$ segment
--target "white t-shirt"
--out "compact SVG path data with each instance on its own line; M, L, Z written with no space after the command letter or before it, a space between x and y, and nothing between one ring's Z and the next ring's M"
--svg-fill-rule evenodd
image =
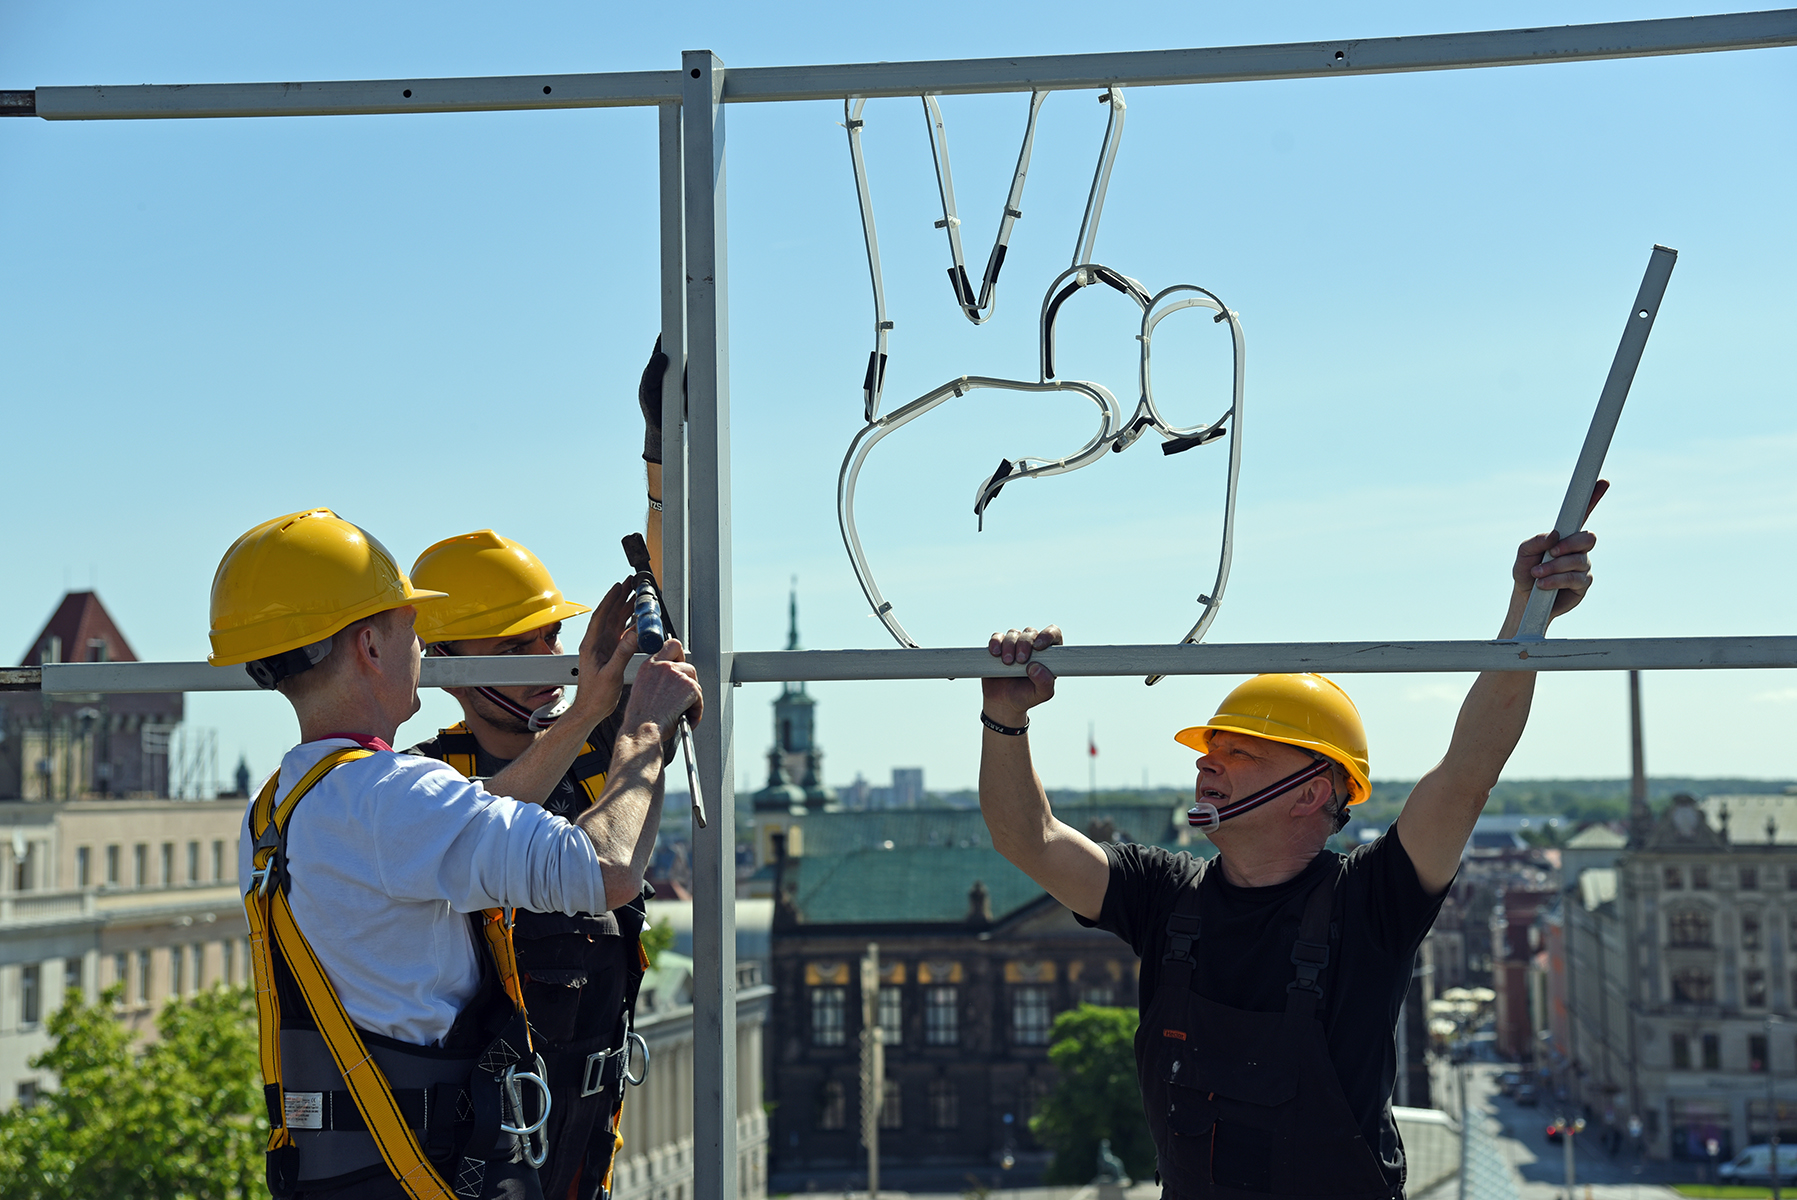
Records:
M296 920L356 1026L413 1044L438 1043L478 988L480 968L466 913L501 906L570 914L605 911L604 883L597 855L586 833L539 806L493 795L440 761L402 753L380 752L330 770L295 809L288 831L289 900ZM329 751L356 743L334 738L298 745L285 755L280 768L277 801ZM247 820L240 842L239 879L247 890L254 864Z

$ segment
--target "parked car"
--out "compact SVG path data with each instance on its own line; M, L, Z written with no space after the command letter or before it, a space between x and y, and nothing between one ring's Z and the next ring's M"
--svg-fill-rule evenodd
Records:
M1535 1085L1530 1083L1521 1083L1516 1088L1514 1094L1515 1101L1519 1106L1536 1107L1539 1102L1539 1092Z
M1771 1179L1771 1148L1769 1144L1760 1144L1747 1147L1732 1161L1719 1165L1718 1174L1722 1180L1756 1183L1768 1183ZM1778 1149L1779 1180L1797 1182L1797 1145L1781 1144Z
M1506 1096L1510 1096L1514 1094L1517 1088L1523 1082L1523 1076L1518 1072L1506 1072L1499 1076L1498 1082L1500 1093Z

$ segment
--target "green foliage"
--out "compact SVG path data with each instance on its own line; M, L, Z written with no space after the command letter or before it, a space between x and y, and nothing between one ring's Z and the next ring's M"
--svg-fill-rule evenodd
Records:
M1035 1139L1054 1153L1043 1181L1047 1183L1084 1184L1095 1176L1100 1139L1107 1138L1133 1179L1152 1179L1157 1159L1140 1100L1133 1046L1138 1020L1135 1010L1084 1004L1055 1018L1048 1057L1058 1073L1055 1086L1029 1124Z
M262 1159L267 1127L260 1082L253 998L247 987L207 991L184 1001L171 1001L157 1017L158 1038L141 1047L113 1014L120 990L110 989L91 1005L76 991L47 1022L52 1044L32 1065L56 1073L58 1087L41 1093L37 1104L0 1114L0 1200L245 1200L266 1198Z
M645 926L639 937L642 948L652 968L657 965L660 953L670 948L674 944L675 936L670 919L664 916L652 925Z

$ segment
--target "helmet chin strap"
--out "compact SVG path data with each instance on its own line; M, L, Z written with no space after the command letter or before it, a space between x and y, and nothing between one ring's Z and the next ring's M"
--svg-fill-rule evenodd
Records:
M1258 791L1227 804L1220 808L1206 801L1198 801L1187 811L1188 824L1192 827L1207 830L1215 829L1225 820L1241 815L1270 801L1295 787L1328 773L1334 765L1333 760L1321 758L1306 767Z
M494 688L486 686L476 686L474 690L501 710L518 719L524 721L529 732L538 732L550 728L571 707L572 701L565 687L561 697L557 700L533 710L523 706ZM434 643L427 649L430 654L446 657L454 656L439 643Z

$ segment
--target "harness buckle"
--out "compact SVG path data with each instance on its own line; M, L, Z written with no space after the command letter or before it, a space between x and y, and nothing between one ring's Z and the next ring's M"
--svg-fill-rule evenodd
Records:
M600 1050L587 1056L584 1071L580 1097L585 1098L603 1091L605 1069L608 1061L615 1056L627 1053L629 1046L627 1041L624 1046Z
M501 1118L500 1130L517 1138L526 1160L532 1168L540 1168L548 1157L548 1139L544 1130L551 1111L552 1099L549 1087L544 1077L546 1070L541 1055L536 1055L536 1072L519 1071L516 1063L507 1068L501 1077L502 1095L513 1119L519 1122L527 1120L519 1083L527 1081L535 1085L540 1094L541 1108L536 1120L528 1124L513 1125Z
M639 1086L645 1081L651 1060L650 1052L645 1037L633 1030L628 1034L623 1051L625 1056L623 1063L624 1080L632 1086ZM640 1048L642 1056L642 1067L640 1073L632 1075L630 1069L631 1056L629 1052L632 1042Z

